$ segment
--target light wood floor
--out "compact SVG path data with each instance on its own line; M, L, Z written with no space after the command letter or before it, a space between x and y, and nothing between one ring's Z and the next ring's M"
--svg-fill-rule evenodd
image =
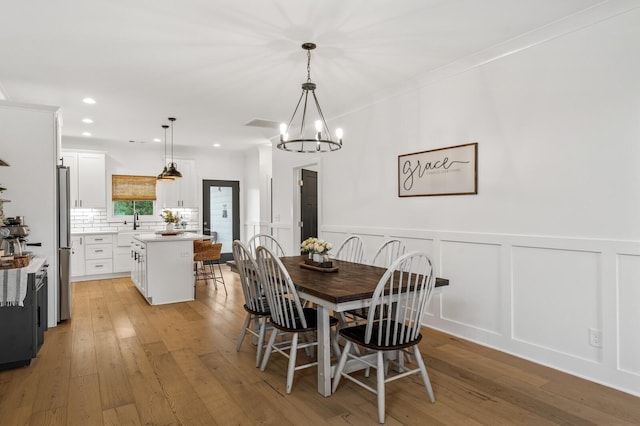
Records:
M336 394L325 399L316 392L315 368L297 371L292 394L285 394L286 363L282 356L274 354L265 372L255 368L255 351L248 338L239 353L234 349L245 313L242 307L242 294L235 274L225 271L229 296L199 283L197 301L152 307L140 297L129 278L73 283L73 320L47 331L43 348L29 367L0 372L0 425L104 425L172 424L195 425L259 424L354 425L377 423L375 396L352 383L343 381ZM418 374L387 385L387 424L498 425L503 424L640 425L640 399L426 328L421 347L436 395L436 404L430 404Z

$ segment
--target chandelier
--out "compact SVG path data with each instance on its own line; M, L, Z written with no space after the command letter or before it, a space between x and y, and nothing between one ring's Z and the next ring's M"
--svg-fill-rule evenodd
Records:
M317 47L314 43L303 43L302 48L307 51L307 81L302 84L302 92L288 125L283 122L280 126L280 142L276 145L279 149L292 152L311 153L336 151L342 148L342 139L343 133L341 128L336 129L336 140L332 140L329 128L327 124L315 93L316 84L311 81L310 70L311 51ZM309 101L309 93L311 93L317 112L317 115L314 128L310 129L304 127L309 124L307 118L307 108ZM296 115L302 103L302 111L298 119ZM292 138L292 132L297 132L299 128L298 136Z

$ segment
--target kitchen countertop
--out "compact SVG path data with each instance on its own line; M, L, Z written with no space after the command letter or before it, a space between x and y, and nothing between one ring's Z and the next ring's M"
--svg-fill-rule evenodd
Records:
M163 235L150 232L142 233L138 235L134 235L133 238L142 242L148 243L151 242L166 242L187 241L212 239L210 238L212 237L204 234L187 232L180 234L163 236Z
M107 234L116 234L120 231L113 231L109 230L111 231L82 231L76 232L78 231L72 231L71 234L72 236L81 235L88 235Z
M71 234L73 236L94 235L105 234L113 234L113 235L121 233L140 233L138 234L158 233L165 232L161 230L149 229L140 229L134 230L128 227L128 229L101 231L72 231ZM197 233L200 229L194 228L184 230L184 232L193 233Z

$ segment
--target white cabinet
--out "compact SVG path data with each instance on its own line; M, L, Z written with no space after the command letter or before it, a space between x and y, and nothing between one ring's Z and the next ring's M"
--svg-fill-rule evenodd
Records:
M117 236L117 243L113 244L113 273L128 272L132 270L132 258L131 251L132 253L131 245L133 242L133 236L140 233L138 232L120 232Z
M85 273L85 265L84 238L83 236L71 236L71 266L70 268L72 277L83 276Z
M175 161L178 171L180 171L183 177L172 181L159 181L158 185L160 188L163 207L168 208L184 207L187 208L198 208L198 200L197 181L195 173L195 162L192 160L176 160Z
M145 298L149 298L147 290L147 281L146 258L146 244L136 240L131 243L131 260L132 264L131 269L131 278L134 283L140 292Z
M112 245L113 237L109 234L97 234L93 235L85 235L85 275L94 275L109 274L113 272L112 257L113 246Z
M185 301L194 299L193 252L193 240L168 237L161 239L149 237L142 234L135 238L131 248L134 255L133 267L131 276L134 283L140 292L151 305L157 305Z
M70 178L71 208L106 208L106 164L105 155L100 153L86 153L64 152L62 156L65 165L70 167Z

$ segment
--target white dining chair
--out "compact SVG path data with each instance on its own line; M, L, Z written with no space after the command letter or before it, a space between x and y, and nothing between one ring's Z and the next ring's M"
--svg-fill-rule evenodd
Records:
M285 251L277 240L277 239L270 235L266 234L256 234L248 240L247 245L255 259L256 252L257 246L264 246L268 248L278 256L276 257L281 257L285 256Z
M354 235L349 237L341 244L336 253L334 257L339 260L355 263L364 263L364 244L362 240L359 236Z
M270 323L274 327L264 353L261 366L261 371L265 370L273 350L289 359L287 372L286 387L286 393L291 393L294 375L295 371L317 365L317 360L296 366L297 351L301 349L312 348L318 344L315 336L317 329L317 311L312 308L303 308L297 291L286 269L276 254L265 246L259 246L256 251L256 257L264 289L270 309ZM276 337L291 334L291 340L279 340L276 344ZM339 322L336 318L330 317L330 326L334 326ZM304 333L304 341L298 343L299 337Z
M347 340L333 378L332 392L335 392L342 378L348 379L377 395L379 423L385 423L385 384L412 374L420 373L430 401L435 402L434 394L425 365L418 347L422 337L420 331L423 314L432 295L435 279L431 262L425 253L411 252L400 257L389 267L378 283L373 295L366 323L341 329L338 334ZM375 389L345 369L346 362L349 358L360 362L367 366L377 370ZM402 363L402 357L398 357L398 361L391 360L390 355L402 351L408 353L411 348L419 368L410 369ZM366 349L364 355L350 350L353 344ZM395 363L396 369L388 368L387 363Z
M406 249L404 243L397 239L391 239L382 244L375 255L371 264L374 266L378 266L380 267L387 268L398 258L404 254Z
M245 335L249 333L257 338L256 355L256 367L260 366L261 359L263 351L266 331L270 326L267 321L269 314L269 308L260 278L258 266L250 251L242 242L236 240L232 243L234 260L239 273L245 301L244 308L247 313L237 344L236 350L240 351Z
M382 244L375 255L371 264L378 267L387 268L398 258L404 254L406 249L404 243L397 239L391 239ZM346 311L344 317L349 324L358 324L366 319L368 312L368 308L362 308ZM406 359L410 360L410 357Z

